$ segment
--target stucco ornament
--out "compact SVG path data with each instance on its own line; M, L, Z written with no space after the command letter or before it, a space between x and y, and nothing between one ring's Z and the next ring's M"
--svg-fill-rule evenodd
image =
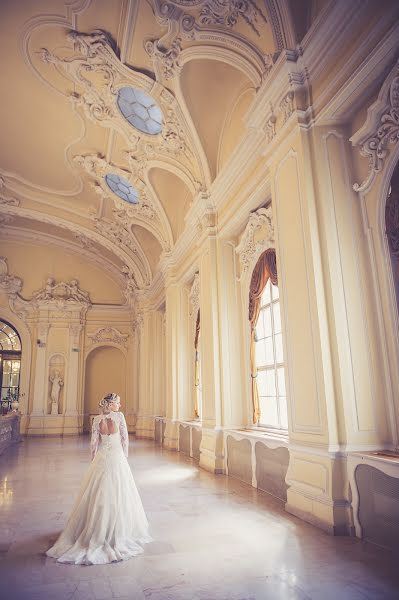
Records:
M171 79L181 72L181 65L179 61L179 57L182 50L181 42L180 38L176 38L171 44L169 48L163 47L159 40L148 40L144 46L147 54L151 57L157 77L157 79L162 78L167 80Z
M232 29L241 18L259 37L261 34L259 28L259 22L267 23L267 19L264 13L254 0L169 0L165 3L160 0L155 0L155 4L158 10L160 18L173 20L179 22L182 31L186 37L193 36L193 30L211 26L227 28Z
M147 187L143 179L144 162L142 158L138 158L131 152L125 152L124 157L128 164L130 169L120 167L107 161L103 156L95 154L83 155L76 155L72 160L96 180L94 184L97 192L103 197L111 199L114 204L113 214L116 222L102 219L95 213L91 215L95 222L95 228L106 237L110 237L120 246L127 246L133 253L143 255L139 250L139 245L129 228L132 224L140 224L149 230L158 240L164 250L169 251L172 243L172 235L167 217L162 205L154 195L148 192ZM105 180L105 175L113 173L126 179L138 190L139 200L137 204L131 204L127 203L110 190Z
M275 242L274 237L274 227L272 217L272 208L270 206L266 208L261 208L251 214L239 245L237 246L236 251L240 255L241 271L241 278L251 271L262 252L266 249L274 247ZM262 236L256 236L256 233L263 229Z
M196 273L191 287L189 295L190 305L190 316L194 315L196 320L197 313L200 305L200 282L199 273Z
M74 107L80 110L91 120L100 125L120 132L130 147L137 147L137 152L141 153L148 142L157 155L173 154L177 160L189 161L191 169L200 174L199 166L191 149L196 142L191 137L182 112L173 94L159 83L154 85L154 81L150 77L123 64L115 52L112 40L106 32L98 30L91 33L72 31L66 37L72 44L75 54L67 54L65 50L63 55L58 55L43 47L38 53L44 62L64 71L82 92L74 92L69 95ZM160 108L163 115L163 121L160 133L150 135L135 128L127 121L118 108L117 101L119 90L126 86L140 90L151 96ZM174 41L171 49L164 52L163 64L170 64L167 69L177 65L178 41ZM153 42L153 56L159 58L162 54L162 47Z
M33 293L32 300L37 304L50 303L60 305L64 305L67 303L78 303L86 305L91 305L90 298L88 293L80 289L78 279L72 279L69 283L63 282L56 283L55 278L51 277L47 279L47 280L43 288Z
M129 339L129 334L122 333L117 329L110 326L100 328L95 332L91 334L87 334L91 344L94 344L107 342L111 342L124 347L127 347Z
M7 261L5 257L0 257L0 290L4 292L10 296L14 296L20 292L22 288L22 281L19 277L13 276L8 274L8 266Z
M367 177L361 184L355 183L352 188L358 192L363 192L368 190L371 186L377 173L383 168L384 162L389 153L389 146L397 143L399 138L399 59L394 68L390 73L381 88L377 101L369 108L366 124L349 139L354 146L359 146L361 154L369 159L369 169Z
M135 293L138 288L137 282L133 272L128 265L122 265L121 271L124 277L125 281L125 285L124 294L128 300L135 297Z
M11 196L6 195L4 192L6 185L5 181L3 177L0 177L0 205L19 206L21 202L17 199Z

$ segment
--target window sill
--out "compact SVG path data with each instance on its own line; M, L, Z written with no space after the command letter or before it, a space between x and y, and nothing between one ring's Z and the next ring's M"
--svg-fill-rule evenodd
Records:
M187 425L197 427L202 427L202 422L199 420L195 420L197 419L193 420L179 421L179 423L183 425Z
M282 446L288 447L289 443L289 438L287 432L277 432L266 429L262 429L257 427L258 428L238 429L226 429L225 432L228 433L237 434L241 436L251 438L258 439L263 441L268 440L274 443L278 443Z

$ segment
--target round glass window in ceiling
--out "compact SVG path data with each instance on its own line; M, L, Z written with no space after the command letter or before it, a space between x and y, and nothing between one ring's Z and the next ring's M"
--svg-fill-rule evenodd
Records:
M119 90L118 94L117 103L120 110L129 123L140 131L147 134L154 135L159 134L162 130L162 113L160 109L153 99L143 91L130 87L124 87Z
M137 190L132 186L128 180L118 175L114 174L108 174L105 176L105 180L109 188L117 195L122 199L132 204L137 204L139 201L139 194Z

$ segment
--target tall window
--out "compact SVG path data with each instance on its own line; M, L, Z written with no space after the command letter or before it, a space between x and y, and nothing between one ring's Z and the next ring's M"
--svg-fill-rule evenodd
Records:
M10 408L12 401L18 397L19 391L20 370L21 356L21 343L17 332L6 322L0 320L0 377L1 393L0 400L1 408Z
M284 368L279 292L277 285L273 285L269 277L260 299L260 310L256 326L255 338L256 348L257 383L259 398L259 418L258 425L281 429L287 429L288 425L287 418L287 409Z
M250 356L252 397L253 405L253 424L284 430L288 428L282 340L282 334L276 258L276 254L274 248L267 248L259 258L253 271L250 284L249 297L249 309L248 314L251 330Z

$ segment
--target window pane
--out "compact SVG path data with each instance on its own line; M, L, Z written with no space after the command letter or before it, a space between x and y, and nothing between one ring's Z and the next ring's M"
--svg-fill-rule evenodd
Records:
M265 365L266 359L266 350L265 341L263 340L259 340L261 341L256 342L256 348L255 346L256 354L256 358L255 356L256 364L258 367L263 366Z
M268 336L272 335L271 313L271 312L271 306L267 307L262 310L263 316L264 321L265 335Z
M267 392L266 392L268 396L275 396L276 394L275 373L274 369L271 369L266 371L266 388Z
M275 299L279 298L279 290L278 286L274 285L271 286L272 298Z
M275 335L275 345L276 359L276 363L282 363L283 361L283 354L282 339L282 335L283 334L279 333Z
M277 333L281 332L281 319L280 308L280 304L280 302L273 303L273 312L274 328L274 332Z
M266 396L262 396L260 399L260 411L261 413L259 422L260 424L275 427L279 427L277 407L277 402L275 397Z
M258 340L264 338L265 336L265 332L263 316L263 311L261 311L259 315L258 320L256 326L256 336Z
M263 364L268 366L270 365L274 365L273 344L272 337L269 337L265 339L265 361Z
M278 390L279 396L284 396L286 395L285 386L285 382L284 367L281 367L277 369L277 374Z
M287 400L285 396L281 396L279 399L280 417L280 427L287 429L288 428L287 407Z
M270 279L269 279L262 294L261 301L261 305L264 305L270 303L271 299L271 286Z
M257 383L259 396L265 396L267 393L267 381L266 374L267 372L263 370L264 371L258 371L257 379Z

